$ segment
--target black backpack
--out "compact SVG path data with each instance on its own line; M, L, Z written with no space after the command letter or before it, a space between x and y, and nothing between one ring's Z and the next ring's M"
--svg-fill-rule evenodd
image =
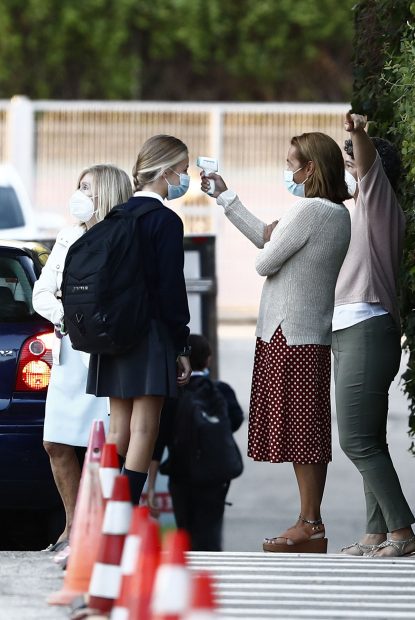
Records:
M242 456L234 439L229 418L227 401L216 385L208 377L194 377L184 389L178 400L175 426L172 443L169 450L168 471L169 475L180 478L186 478L195 484L206 485L226 482L241 475L243 468Z
M118 355L139 343L149 326L149 301L144 272L140 239L139 220L145 214L162 206L152 202L132 211L126 210L124 205L115 206L103 221L96 224L84 234L69 248L65 262L62 285L62 300L64 311L64 323L74 349L94 354Z

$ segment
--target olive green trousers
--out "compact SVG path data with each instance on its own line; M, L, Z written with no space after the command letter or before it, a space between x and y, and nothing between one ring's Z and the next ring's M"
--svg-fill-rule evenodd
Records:
M391 382L399 370L401 352L399 331L390 315L386 314L368 319L350 327L333 332L332 348L334 359L334 371L337 417L340 447L357 468L363 477L367 517L367 533L384 533L407 527L415 521L414 516L403 494L400 483L389 453L386 436L388 409L388 393Z

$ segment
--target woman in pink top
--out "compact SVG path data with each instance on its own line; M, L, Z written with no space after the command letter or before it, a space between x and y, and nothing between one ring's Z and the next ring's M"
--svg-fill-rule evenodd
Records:
M346 171L350 193L355 199L355 206L351 213L352 223L350 246L338 278L333 323L333 337L334 373L336 388L336 404L340 443L343 450L360 472L363 478L367 514L366 533L356 542L342 549L343 553L356 556L368 555L375 557L407 555L415 551L415 538L411 525L415 519L404 496L388 450L386 435L389 387L399 369L401 354L399 312L396 287L404 237L405 219L394 192L400 172L399 156L394 146L381 138L369 138L365 130L366 118L360 115L347 113L344 128L350 133L351 139L346 141Z

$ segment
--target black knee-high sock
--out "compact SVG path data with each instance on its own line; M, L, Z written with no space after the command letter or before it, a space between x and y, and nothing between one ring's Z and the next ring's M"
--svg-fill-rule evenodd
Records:
M117 454L119 462L119 467L121 472L125 463L125 457L119 454Z
M128 469L124 465L121 473L128 477L130 485L131 496L131 500L134 505L138 505L140 500L141 494L147 478L147 473L133 471Z

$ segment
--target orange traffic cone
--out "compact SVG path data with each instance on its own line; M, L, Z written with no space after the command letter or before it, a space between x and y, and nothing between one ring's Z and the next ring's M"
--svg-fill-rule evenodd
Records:
M188 534L182 529L167 533L163 552L161 564L157 572L154 588L152 603L153 620L179 620L184 612L188 609L190 590L190 572L186 565L185 553L189 550L190 542Z
M120 473L119 462L116 445L111 443L105 443L103 447L101 460L100 463L99 475L101 484L102 493L105 501L111 498L115 479Z
M75 598L88 590L89 583L100 540L100 534L104 513L104 507L98 472L99 467L98 463L89 463L85 470L83 484L78 495L76 507L76 521L72 529L70 544L70 556L62 590L49 596L48 603L54 605L68 605Z
M121 579L120 592L112 610L111 618L118 620L128 617L129 602L129 598L138 557L140 553L140 548L148 519L149 519L149 509L145 506L134 506L128 535L125 540L121 562Z
M216 612L217 607L213 589L214 580L209 572L205 571L192 575L191 584L191 589L190 604L188 612L183 616L183 620L219 620L219 616Z
M125 608L121 611L125 613L111 616L111 620L151 620L151 604L154 582L160 559L160 541L159 524L153 519L148 519L144 524L142 538L139 553L135 563L135 569L130 581L130 589L128 597L128 609L126 615Z
M105 431L104 424L102 420L94 419L92 422L91 427L87 451L85 457L84 463L95 462L100 462L102 454L103 447L105 443Z
M115 481L113 493L106 506L98 555L93 570L89 590L89 607L104 612L110 611L119 594L121 571L120 563L124 544L130 525L132 509L129 481L125 475L118 475Z
M88 448L85 460L77 498L75 513L70 538L70 556L63 586L61 590L50 595L47 602L52 605L68 605L73 599L87 591L92 571L98 550L104 513L104 506L99 478L99 462L103 441L104 426L101 420L94 420L91 426Z

